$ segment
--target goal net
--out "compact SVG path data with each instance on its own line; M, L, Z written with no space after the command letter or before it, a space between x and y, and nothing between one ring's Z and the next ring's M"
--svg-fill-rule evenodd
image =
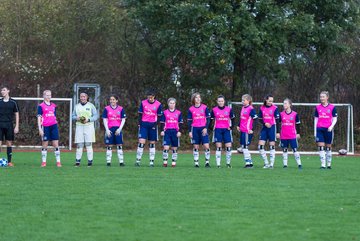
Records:
M354 138L353 115L353 106L350 104L344 104L339 103L335 104L338 114L338 120L334 129L334 134L333 151L337 151L341 149L346 149L349 154L354 154ZM301 123L301 137L299 140L299 152L305 154L317 154L317 150L315 142L314 131L314 115L315 107L319 103L293 103L292 109L298 113ZM254 136L249 149L257 151L257 146L259 135L262 126L257 120L254 126ZM232 107L236 117L235 123L239 124L239 116L242 106L242 102L229 102L229 106ZM254 102L253 105L257 113L258 113L260 106L264 103L260 102ZM233 146L239 145L239 135L238 131L234 134L235 145ZM283 103L273 103L279 108L279 112L283 111ZM281 150L278 146L278 140L276 150Z
M19 124L19 133L15 137L14 146L20 148L41 148L41 139L38 132L37 115L37 107L43 100L43 98L31 97L11 97L16 100L18 104L19 110L20 119ZM67 148L71 151L72 137L72 98L53 98L50 100L58 106L56 112L59 129L60 138L59 143L60 148Z

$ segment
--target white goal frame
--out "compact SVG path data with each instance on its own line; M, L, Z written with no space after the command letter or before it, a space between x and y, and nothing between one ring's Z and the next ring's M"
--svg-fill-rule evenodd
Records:
M347 154L351 155L355 155L354 142L354 122L353 124L354 118L353 108L352 104L348 103L331 103L332 105L337 106L347 107L347 131L346 138L347 142L346 144ZM315 106L319 105L319 103L292 103L293 106ZM233 104L238 105L243 105L242 102L235 102L229 101L228 104L229 107L232 107ZM318 154L318 152L317 152L302 151L298 153L305 154ZM262 102L253 102L253 105L259 106L263 104ZM278 106L282 106L283 104L284 103L277 103L273 103ZM249 151L253 153L259 153L256 151ZM278 151L277 153L283 153Z
M73 99L71 98L51 98L51 101L54 102L58 101L69 102L69 141L68 148L71 152L72 148L72 121L73 103ZM12 99L17 100L27 101L31 100L36 101L42 101L45 99L38 97L11 97ZM14 147L23 148L41 148L41 146L21 145L17 145L19 146L14 145ZM20 121L19 121L21 124L21 112L20 115ZM61 148L65 148L65 146L60 146Z

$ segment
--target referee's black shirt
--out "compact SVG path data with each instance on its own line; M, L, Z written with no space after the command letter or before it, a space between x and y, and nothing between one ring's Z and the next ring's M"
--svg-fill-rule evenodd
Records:
M13 122L14 118L14 113L19 112L19 109L17 103L14 99L11 98L7 101L2 100L4 99L0 99L0 122Z

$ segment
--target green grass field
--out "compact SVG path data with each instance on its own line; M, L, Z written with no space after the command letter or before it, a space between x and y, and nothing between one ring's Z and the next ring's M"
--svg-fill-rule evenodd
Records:
M115 160L110 168L105 166L104 153L95 153L95 162L93 168L88 168L84 165L78 168L73 167L74 153L62 153L63 168L55 168L55 161L48 161L47 168L40 168L40 152L16 152L14 156L15 168L0 168L0 222L0 241L19 240L157 240L264 240L360 240L360 170L358 157L333 157L333 170L320 170L318 156L302 156L304 170L298 171L293 156L289 156L289 168L283 170L280 155L273 170L263 169L258 155L254 155L255 169L244 169L241 155L233 155L233 169L214 168L214 156L212 156L212 169L206 169L202 166L198 169L193 168L192 154L179 154L178 166L174 168L162 168L159 151L157 157L157 166L153 168L148 167L147 153L140 169L133 166L135 154L131 153L125 155L126 167L120 168ZM49 152L48 159L54 160L53 153Z

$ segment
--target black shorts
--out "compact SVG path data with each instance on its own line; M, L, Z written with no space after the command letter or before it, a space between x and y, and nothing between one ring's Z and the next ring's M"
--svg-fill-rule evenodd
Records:
M14 141L14 128L12 123L10 122L0 122L0 141L3 141L4 139L8 141Z

